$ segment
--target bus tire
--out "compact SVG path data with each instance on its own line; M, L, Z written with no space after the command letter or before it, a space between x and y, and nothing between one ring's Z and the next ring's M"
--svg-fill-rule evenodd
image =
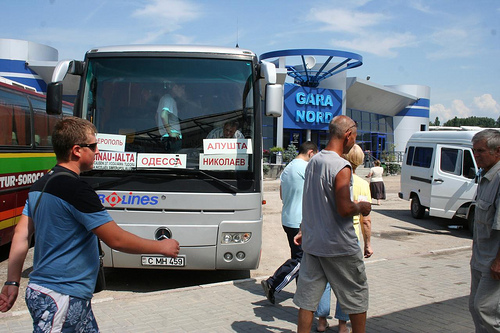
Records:
M411 199L411 203L410 208L412 217L417 219L421 219L423 218L425 213L425 209L420 203L419 199L417 195L413 195Z

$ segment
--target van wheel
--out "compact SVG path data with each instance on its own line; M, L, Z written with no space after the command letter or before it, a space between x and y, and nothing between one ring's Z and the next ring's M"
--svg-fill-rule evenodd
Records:
M411 200L411 211L412 217L417 219L421 219L423 218L425 213L425 209L420 203L418 196L413 196Z

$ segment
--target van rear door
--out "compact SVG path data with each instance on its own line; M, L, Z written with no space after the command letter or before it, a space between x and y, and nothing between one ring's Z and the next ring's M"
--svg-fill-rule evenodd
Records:
M429 209L429 214L433 216L451 219L462 205L471 202L476 191L476 185L474 179L475 173L477 169L474 160L471 148L467 147L459 146L438 144L436 148L436 156L431 187L431 197Z

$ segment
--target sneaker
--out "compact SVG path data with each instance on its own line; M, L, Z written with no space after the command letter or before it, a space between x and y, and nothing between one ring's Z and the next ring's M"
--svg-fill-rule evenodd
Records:
M263 289L267 299L273 304L275 304L274 290L271 287L268 283L267 280L262 280L261 283Z

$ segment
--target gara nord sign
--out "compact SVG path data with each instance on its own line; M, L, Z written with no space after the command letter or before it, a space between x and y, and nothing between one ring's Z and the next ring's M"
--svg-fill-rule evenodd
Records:
M341 114L342 108L342 91L338 90L306 87L289 84L285 84L284 119L284 127L292 129L302 129L327 130L329 122L336 116Z

